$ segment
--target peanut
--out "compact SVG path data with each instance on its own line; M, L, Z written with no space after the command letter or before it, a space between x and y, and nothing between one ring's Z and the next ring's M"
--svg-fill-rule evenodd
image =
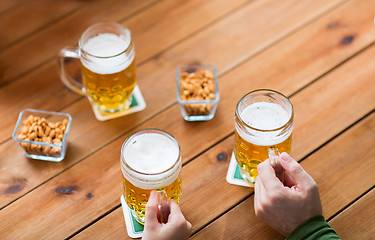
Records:
M180 87L181 93L180 98L184 101L207 101L216 99L215 89L214 74L208 70L198 71L189 73L187 72L182 72L180 75ZM214 104L203 103L201 104L186 104L183 106L187 114L191 116L196 115L206 115L210 114Z
M56 135L56 131L54 129L50 131L50 135L48 135L52 138L54 138Z
M27 141L31 141L34 143L27 143L21 142L20 145L27 153L41 155L57 157L61 154L61 147L56 147L46 146L35 143L36 142L42 142L47 143L60 144L63 140L66 129L68 122L67 118L61 122L53 123L42 117L30 115L24 121L17 138L23 140Z

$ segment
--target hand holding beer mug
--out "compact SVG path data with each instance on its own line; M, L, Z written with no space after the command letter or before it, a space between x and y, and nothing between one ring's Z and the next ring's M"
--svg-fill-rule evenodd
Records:
M66 48L61 50L59 56L60 77L65 85L70 89L82 95L86 95L89 99L92 105L102 114L108 114L121 111L128 109L131 103L132 93L136 84L135 61L135 51L130 31L121 24L113 22L100 22L89 27L82 35L79 41L79 48ZM81 60L82 83L75 80L68 76L65 70L64 64L65 58L77 58Z
M139 223L144 224L145 216L145 208L150 195L151 191L155 190L159 192L161 196L165 196L169 199L174 199L178 204L181 196L181 169L182 165L180 149L179 145L176 139L168 133L164 131L156 129L144 129L133 134L124 141L121 151L121 166L123 177L123 195L128 206L131 210L134 217ZM160 205L161 214L166 212L162 203ZM169 216L161 216L163 222Z
M235 145L234 154L237 162L240 168L241 175L244 180L254 187L255 181L258 175L257 168L258 164L269 158L272 160L277 158L278 152L286 152L289 154L291 150L291 144L293 125L293 107L289 99L280 93L272 90L256 90L247 94L241 98L237 105L235 115ZM277 172L282 179L283 170L279 169Z

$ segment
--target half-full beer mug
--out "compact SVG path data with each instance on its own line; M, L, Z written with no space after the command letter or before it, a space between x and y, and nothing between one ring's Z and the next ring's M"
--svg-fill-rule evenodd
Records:
M78 42L79 48L66 48L61 50L59 54L59 60L60 76L64 84L70 89L80 94L88 97L91 103L97 110L103 114L118 112L128 109L131 103L132 93L136 83L135 56L135 50L130 31L121 24L113 22L100 22L89 27L82 35ZM81 61L82 83L72 78L66 73L64 65L66 58L77 58Z
M242 177L246 181L253 187L258 173L257 168L258 164L267 159L276 160L279 153L286 152L289 154L291 150L291 144L293 125L293 108L292 104L287 97L280 93L272 90L265 90L261 89L250 92L241 98L237 105L235 113L235 144L234 155L239 166Z

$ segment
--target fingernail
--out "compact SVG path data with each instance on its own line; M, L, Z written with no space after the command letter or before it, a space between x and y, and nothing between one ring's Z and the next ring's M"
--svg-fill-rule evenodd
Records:
M285 152L284 152L280 154L281 159L284 161L288 161L292 158Z

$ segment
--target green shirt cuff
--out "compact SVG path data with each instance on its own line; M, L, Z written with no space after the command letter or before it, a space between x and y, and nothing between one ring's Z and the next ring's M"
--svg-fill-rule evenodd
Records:
M295 229L286 239L289 240L300 240L302 239L307 240L320 239L318 240L333 239L340 239L337 235L335 231L331 228L324 218L323 216L317 216L310 219Z

